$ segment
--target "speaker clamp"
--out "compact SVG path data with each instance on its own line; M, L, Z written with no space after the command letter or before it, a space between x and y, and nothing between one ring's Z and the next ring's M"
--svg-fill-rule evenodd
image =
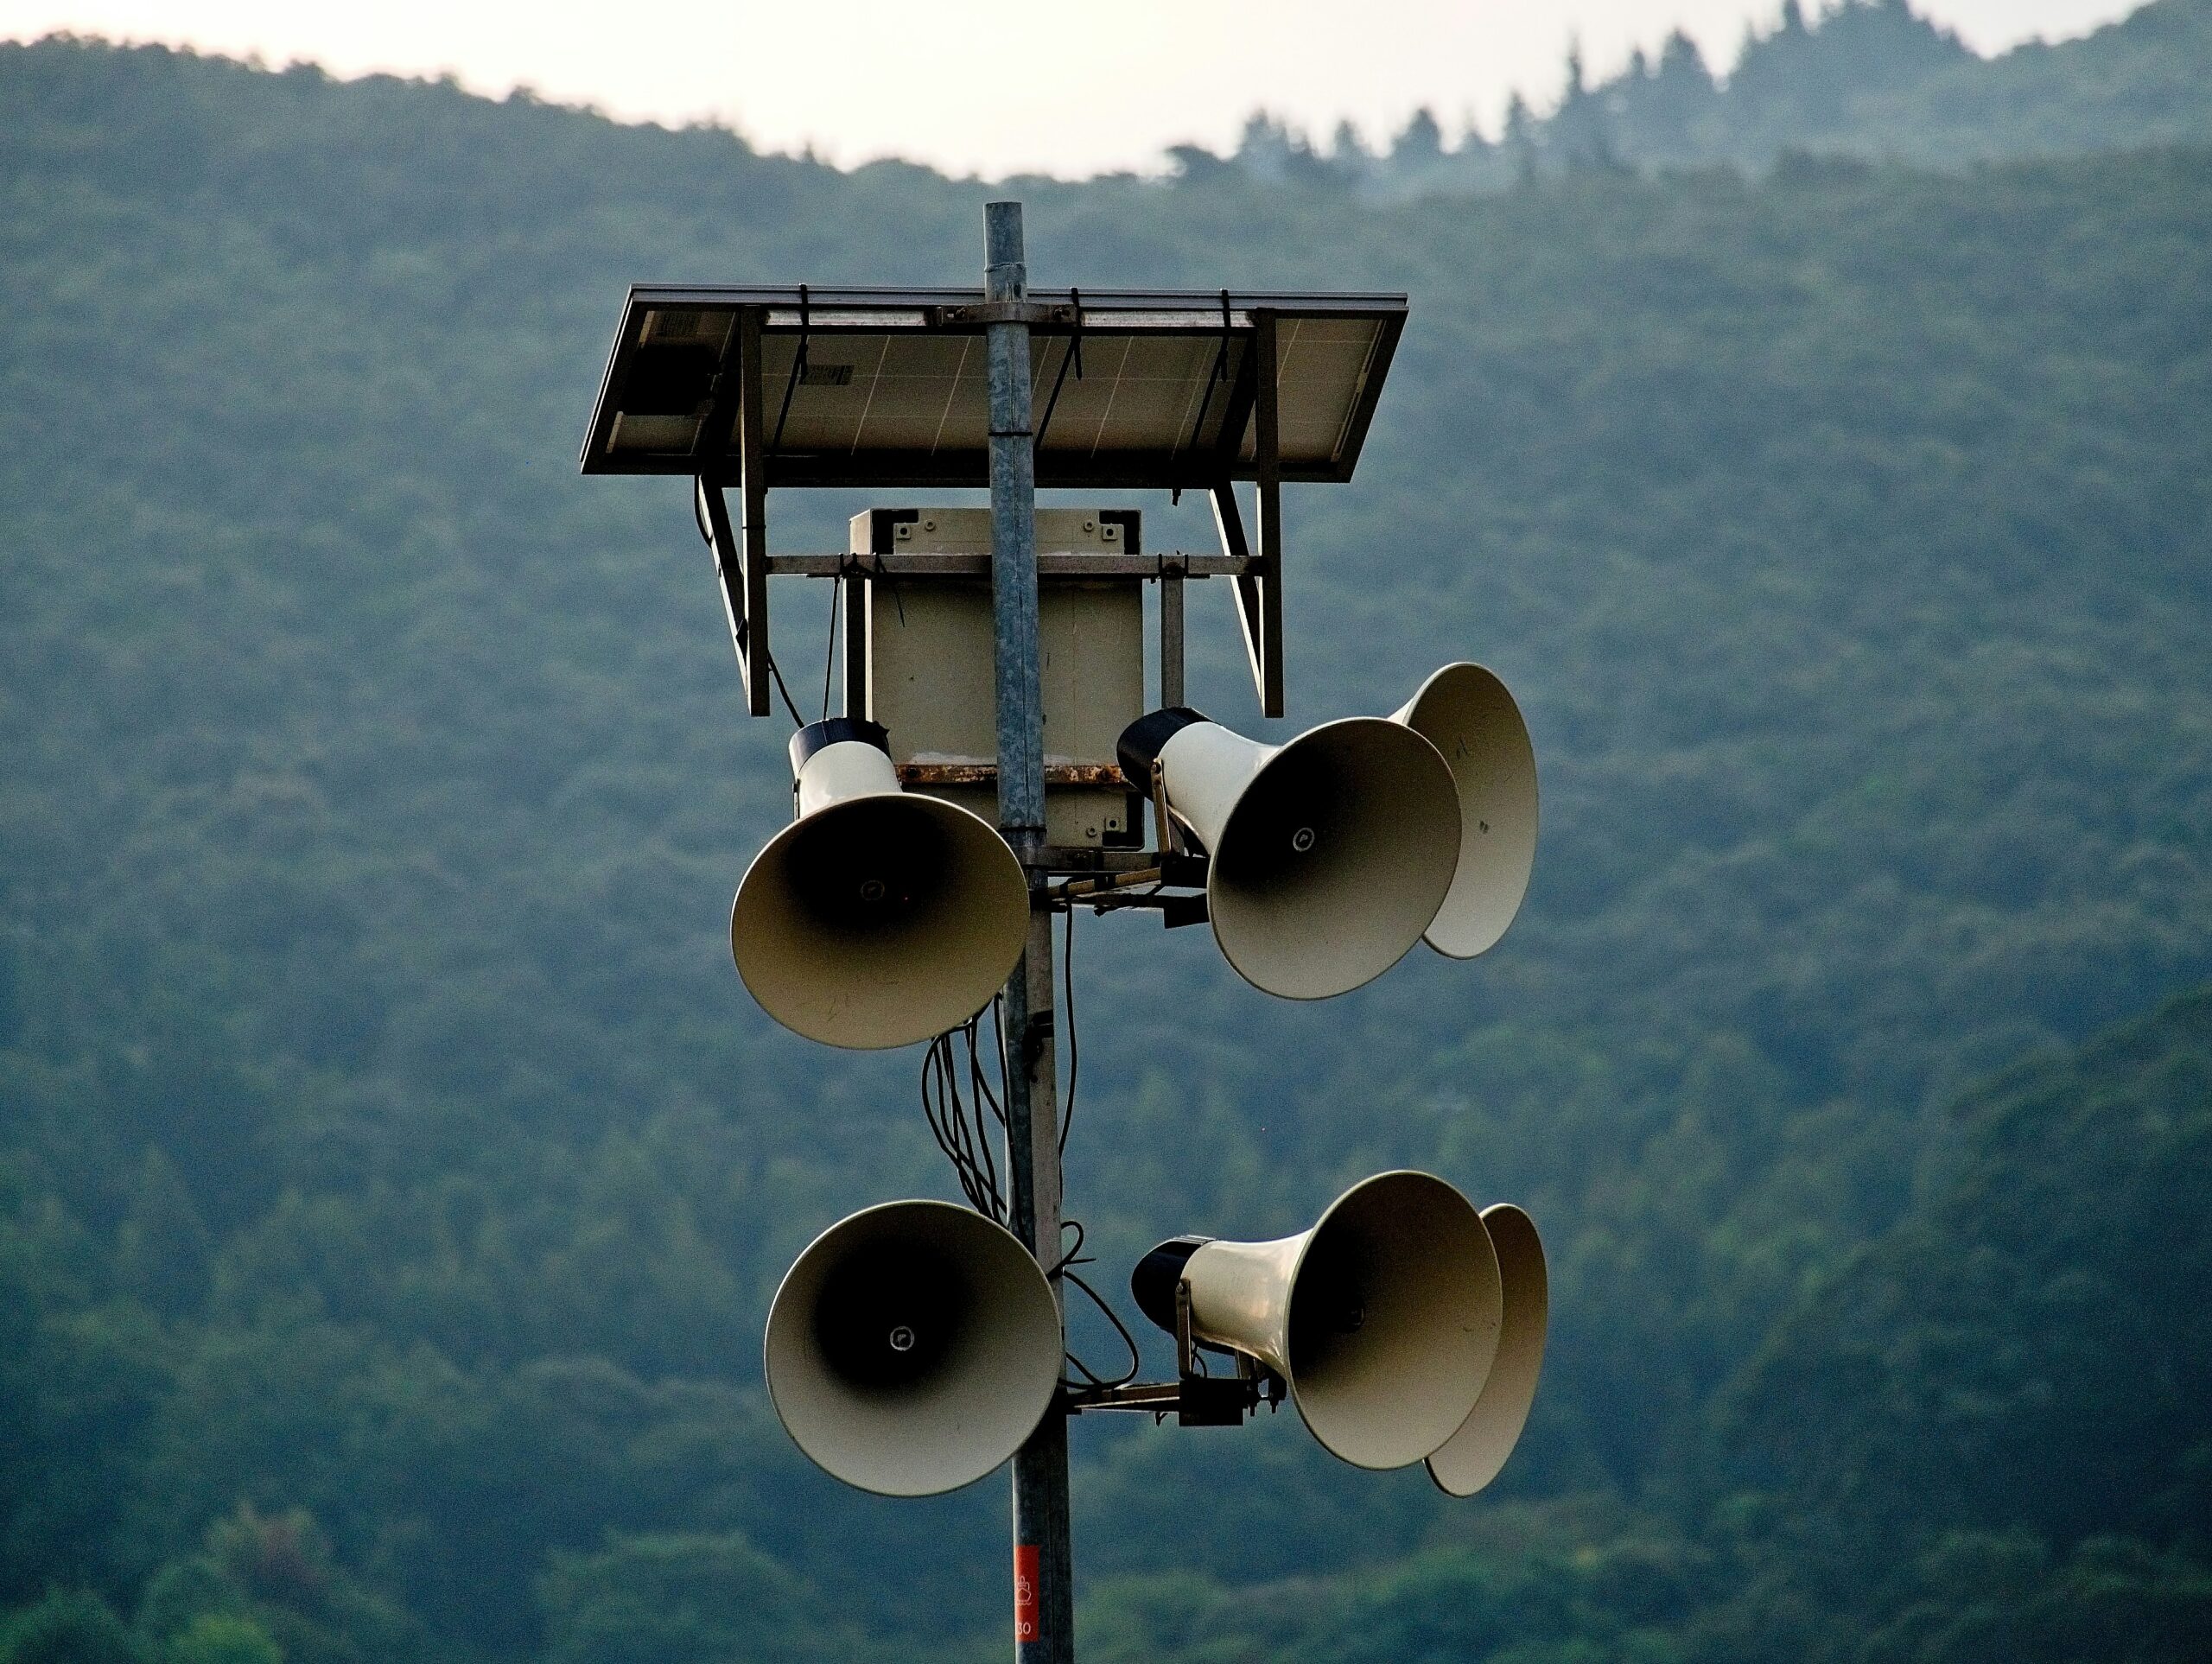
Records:
M1090 1411L1128 1411L1150 1413L1159 1421L1173 1413L1181 1426L1236 1426L1264 1404L1272 1410L1282 1402L1287 1389L1281 1378L1243 1353L1233 1354L1237 1373L1230 1376L1201 1374L1190 1324L1190 1286L1180 1279L1175 1287L1178 1378L1173 1381L1141 1383L1071 1392L1065 1400L1070 1414Z
M1065 879L1050 886L1044 893L1046 904L1055 911L1087 904L1096 915L1125 909L1147 909L1159 911L1166 928L1206 922L1208 914L1205 888L1210 867L1207 855L1169 849L1159 853L1156 864L1124 872Z

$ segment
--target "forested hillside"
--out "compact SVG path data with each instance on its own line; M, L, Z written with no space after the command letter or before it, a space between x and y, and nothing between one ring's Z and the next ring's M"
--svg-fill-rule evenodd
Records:
M1719 166L1765 169L1790 155L1903 161L1951 169L1988 160L2072 155L2157 144L2212 143L2212 0L2155 0L2081 40L2034 41L1986 60L1903 0L1785 0L1773 28L1749 32L1733 59L1712 60L1680 29L1611 76L1594 80L1572 50L1556 94L1513 99L1497 131L1467 128L1447 137L1431 112L1421 111L1383 147L1371 147L1345 124L1325 145L1262 112L1250 118L1236 151L1225 159L1193 146L1174 152L1185 173L1232 166L1255 179L1325 182L1374 199L1503 191L1529 178L1583 171L1668 171Z
M2212 958L2212 151L2159 149L1936 175L1853 162L1661 178L1590 169L1463 201L1360 201L1327 179L1022 181L1037 283L1405 289L1413 318L1356 485L1288 492L1292 723L1395 707L1436 663L1480 657L1522 697L1546 788L1536 881L1516 932L1471 968L1422 956L1361 993L1308 1008L1237 983L1199 932L1084 918L1074 937L1083 1061L1069 1182L1106 1288L1160 1235L1294 1230L1354 1177L1402 1162L1531 1207L1553 1250L1554 1345L1531 1432L1494 1495L1449 1504L1420 1477L1335 1465L1284 1415L1234 1432L1075 1426L1084 1644L1109 1659L2194 1659L2212 1623L2212 1369L2187 1306L2204 1273ZM1001 1484L906 1505L845 1492L798 1457L765 1407L757 1353L769 1292L799 1245L850 1206L950 1188L918 1109L912 1056L830 1055L769 1026L730 971L726 909L743 863L788 810L783 725L743 718L718 602L680 488L575 477L575 451L627 282L976 282L983 188L893 163L842 174L704 130L672 133L441 87L54 42L0 56L0 1658L588 1663L995 1657L1007 1602ZM1257 732L1227 595L1198 587L1193 701ZM779 646L808 702L827 597L778 593ZM777 500L779 544L821 548L859 500ZM1142 501L1149 541L1195 546L1210 531L1166 500Z

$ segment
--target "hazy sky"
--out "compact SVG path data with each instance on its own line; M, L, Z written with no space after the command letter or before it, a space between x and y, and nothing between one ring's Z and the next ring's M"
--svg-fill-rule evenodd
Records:
M898 154L959 172L1087 174L1116 168L1158 168L1165 146L1188 140L1228 149L1249 111L1263 105L1323 136L1345 117L1379 142L1426 104L1452 132L1471 114L1493 136L1507 96L1517 88L1541 108L1556 98L1567 41L1578 36L1593 75L1607 73L1679 25L1697 40L1718 71L1731 64L1748 24L1771 27L1782 0L1131 0L985 5L978 0L652 0L651 4L485 0L0 0L0 38L28 39L57 30L184 44L271 63L310 59L337 73L453 73L471 88L496 94L525 84L549 98L594 105L623 119L723 122L766 149L814 149L840 163ZM1987 53L2032 38L2078 35L2133 10L2140 0L1918 0L1919 7ZM1809 16L1829 0L1804 0Z

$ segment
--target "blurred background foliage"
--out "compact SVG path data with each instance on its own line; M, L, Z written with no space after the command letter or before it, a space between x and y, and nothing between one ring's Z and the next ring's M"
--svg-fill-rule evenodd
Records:
M1287 1416L1232 1432L1075 1426L1084 1652L1103 1661L2183 1661L2212 1654L2212 1361L2202 1322L2212 1074L2212 149L2187 97L2212 85L2212 7L2161 0L2115 31L1983 64L1887 3L1785 24L1709 96L1740 112L1772 66L1813 64L1739 143L1572 150L1567 98L1501 178L1387 190L1355 168L1186 155L1166 180L1020 181L1039 283L1405 289L1414 318L1355 486L1290 492L1292 722L1393 708L1436 663L1478 657L1516 688L1534 727L1547 795L1536 884L1514 935L1472 968L1422 956L1345 1000L1294 1007L1237 984L1199 932L1083 918L1075 932L1083 1063L1070 1181L1105 1287L1158 1235L1289 1231L1362 1173L1407 1163L1533 1210L1554 1255L1554 1344L1530 1434L1494 1492L1471 1503L1332 1464ZM765 1406L756 1358L768 1296L799 1246L849 1207L949 1188L915 1104L914 1057L830 1054L772 1027L729 970L725 910L745 861L788 810L780 724L748 723L682 490L575 476L574 454L627 282L976 282L984 186L888 162L842 173L703 130L671 132L457 89L54 41L0 56L0 1661L620 1664L998 1656L1008 1597L1001 1484L905 1505L849 1493L799 1458ZM1194 592L1195 702L1259 733L1226 594ZM774 600L786 671L809 700L826 597L791 583ZM778 545L826 548L861 500L776 499ZM1151 543L1202 547L1209 529L1164 499L1140 500Z

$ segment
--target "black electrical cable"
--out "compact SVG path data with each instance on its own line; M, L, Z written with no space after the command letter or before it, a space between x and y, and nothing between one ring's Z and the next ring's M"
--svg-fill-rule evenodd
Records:
M998 1064L996 1090L985 1067L982 1012L932 1038L923 1056L920 1089L925 1115L937 1144L953 1167L957 1180L972 1208L1005 1226L1011 1212L999 1175L987 1115L1007 1131L1010 1070L1001 994L990 1001L991 1040ZM1064 1356L1081 1381L1063 1380L1063 1386L1106 1391L1129 1383L1142 1371L1141 1350L1130 1329L1100 1293L1073 1268L1093 1261L1082 1254L1088 1233L1081 1220L1063 1220L1062 1229L1075 1232L1074 1243L1063 1253L1047 1273L1073 1284L1106 1317L1128 1354L1128 1368L1111 1378L1102 1376L1071 1350ZM1075 1108L1079 1065L1072 975L1073 912L1071 908L1065 937L1063 996L1068 1013L1069 1071L1066 1107L1058 1137L1059 1150L1065 1154ZM964 1043L968 1090L963 1096L960 1078Z
M1058 1134L1058 1149L1065 1158L1076 1108L1079 1052L1072 974L1072 962L1075 909L1070 905L1065 913L1065 945L1063 954L1064 988L1069 1059L1067 1096Z
M978 1050L980 1013L964 1026L968 1045L968 1057L974 1101L971 1110L974 1126L973 1146L981 1152L982 1164L991 1194L1001 1200L998 1216L1003 1220L1008 1213L1001 1193L989 1128L982 1119L987 1106L1002 1130L1007 1123L1004 1109L990 1092L988 1079L982 1068ZM992 1007L995 1017L999 1000L995 995Z
M806 725L804 720L800 715L772 653L766 652L764 645L763 651L769 670L787 710L797 728L803 729Z
M1092 1386L1110 1388L1126 1385L1134 1381L1141 1371L1141 1358L1135 1341L1126 1325L1111 1307L1084 1278L1071 1271L1063 1271L1064 1280L1071 1283L1084 1293L1113 1325L1128 1353L1129 1365L1125 1371L1110 1380L1102 1379L1071 1353L1065 1355Z
M762 645L763 656L786 709L797 727L803 729L806 725L797 708L772 653L767 651L764 641ZM695 490L694 501L695 522L703 540L712 549L714 541L702 497Z
M982 1194L974 1175L971 1159L964 1146L964 1121L957 1110L957 1082L946 1067L942 1045L934 1041L925 1059L925 1103L939 1144L953 1165L964 1192L979 1209L983 1206ZM933 1081L936 1089L933 1103L929 1089Z
M976 1210L1002 1223L1006 1216L1004 1199L989 1162L987 1141L980 1160L968 1108L961 1099L958 1062L954 1037L959 1031L951 1029L933 1038L925 1054L921 1092L926 1118L940 1149L952 1165L964 1195Z
M1096 1388L1111 1388L1129 1383L1141 1370L1141 1354L1128 1328L1094 1288L1071 1267L1093 1261L1081 1254L1088 1233L1081 1221L1071 1218L1062 1222L1062 1230L1074 1229L1077 1240L1053 1267L1052 1273L1076 1285L1107 1318L1120 1337L1129 1355L1129 1368L1111 1381L1097 1375L1075 1352L1065 1352L1065 1358L1083 1377L1084 1384Z
M829 717L833 666L839 638L842 613L842 593L845 578L841 572L834 580L827 635L821 709L823 721Z
M1002 1127L1005 1115L990 1096L988 1080L976 1057L980 1016L970 1019L965 1026L973 1093L969 1112L970 1118L969 1146L985 1190L991 1199L993 1216L1005 1223L1010 1216L1009 1198L1001 1189L994 1140L983 1117L988 1105Z
M993 1107L1001 1127L1007 1124L1003 1102L1011 1096L1007 1051L1001 996L994 999L991 1008L995 1044L1002 1097L993 1099Z
M972 1019L963 1027L968 1044L966 1063L971 1092L979 1108L988 1102L988 1084L982 1064L979 1037L979 1019ZM982 1126L979 1115L977 1125Z
M952 1165L963 1193L976 1210L1004 1225L1010 1213L1008 1198L1001 1183L987 1114L1003 1124L1004 1113L992 1090L982 1062L980 1014L933 1038L925 1053L921 1078L921 1095L926 1120L942 1153ZM964 1092L960 1080L964 1068L969 1082ZM968 1055L963 1059L959 1049L964 1040Z
M1079 1257L1087 1236L1086 1228L1080 1220L1072 1218L1063 1219L1061 1228L1064 1232L1071 1229L1077 1233L1076 1243L1065 1251L1052 1268L1051 1274L1061 1274L1071 1265L1092 1262L1088 1259Z
M810 301L808 284L801 283L799 287L800 335L793 363L788 376L773 434L768 440L766 448L771 454L779 449L796 388L804 382L810 361Z
M933 1038L925 1054L921 1077L921 1096L925 1116L935 1140L952 1165L963 1191L973 1205L981 1205L963 1155L949 1125L943 1105L944 1089L941 1053L942 1036Z

